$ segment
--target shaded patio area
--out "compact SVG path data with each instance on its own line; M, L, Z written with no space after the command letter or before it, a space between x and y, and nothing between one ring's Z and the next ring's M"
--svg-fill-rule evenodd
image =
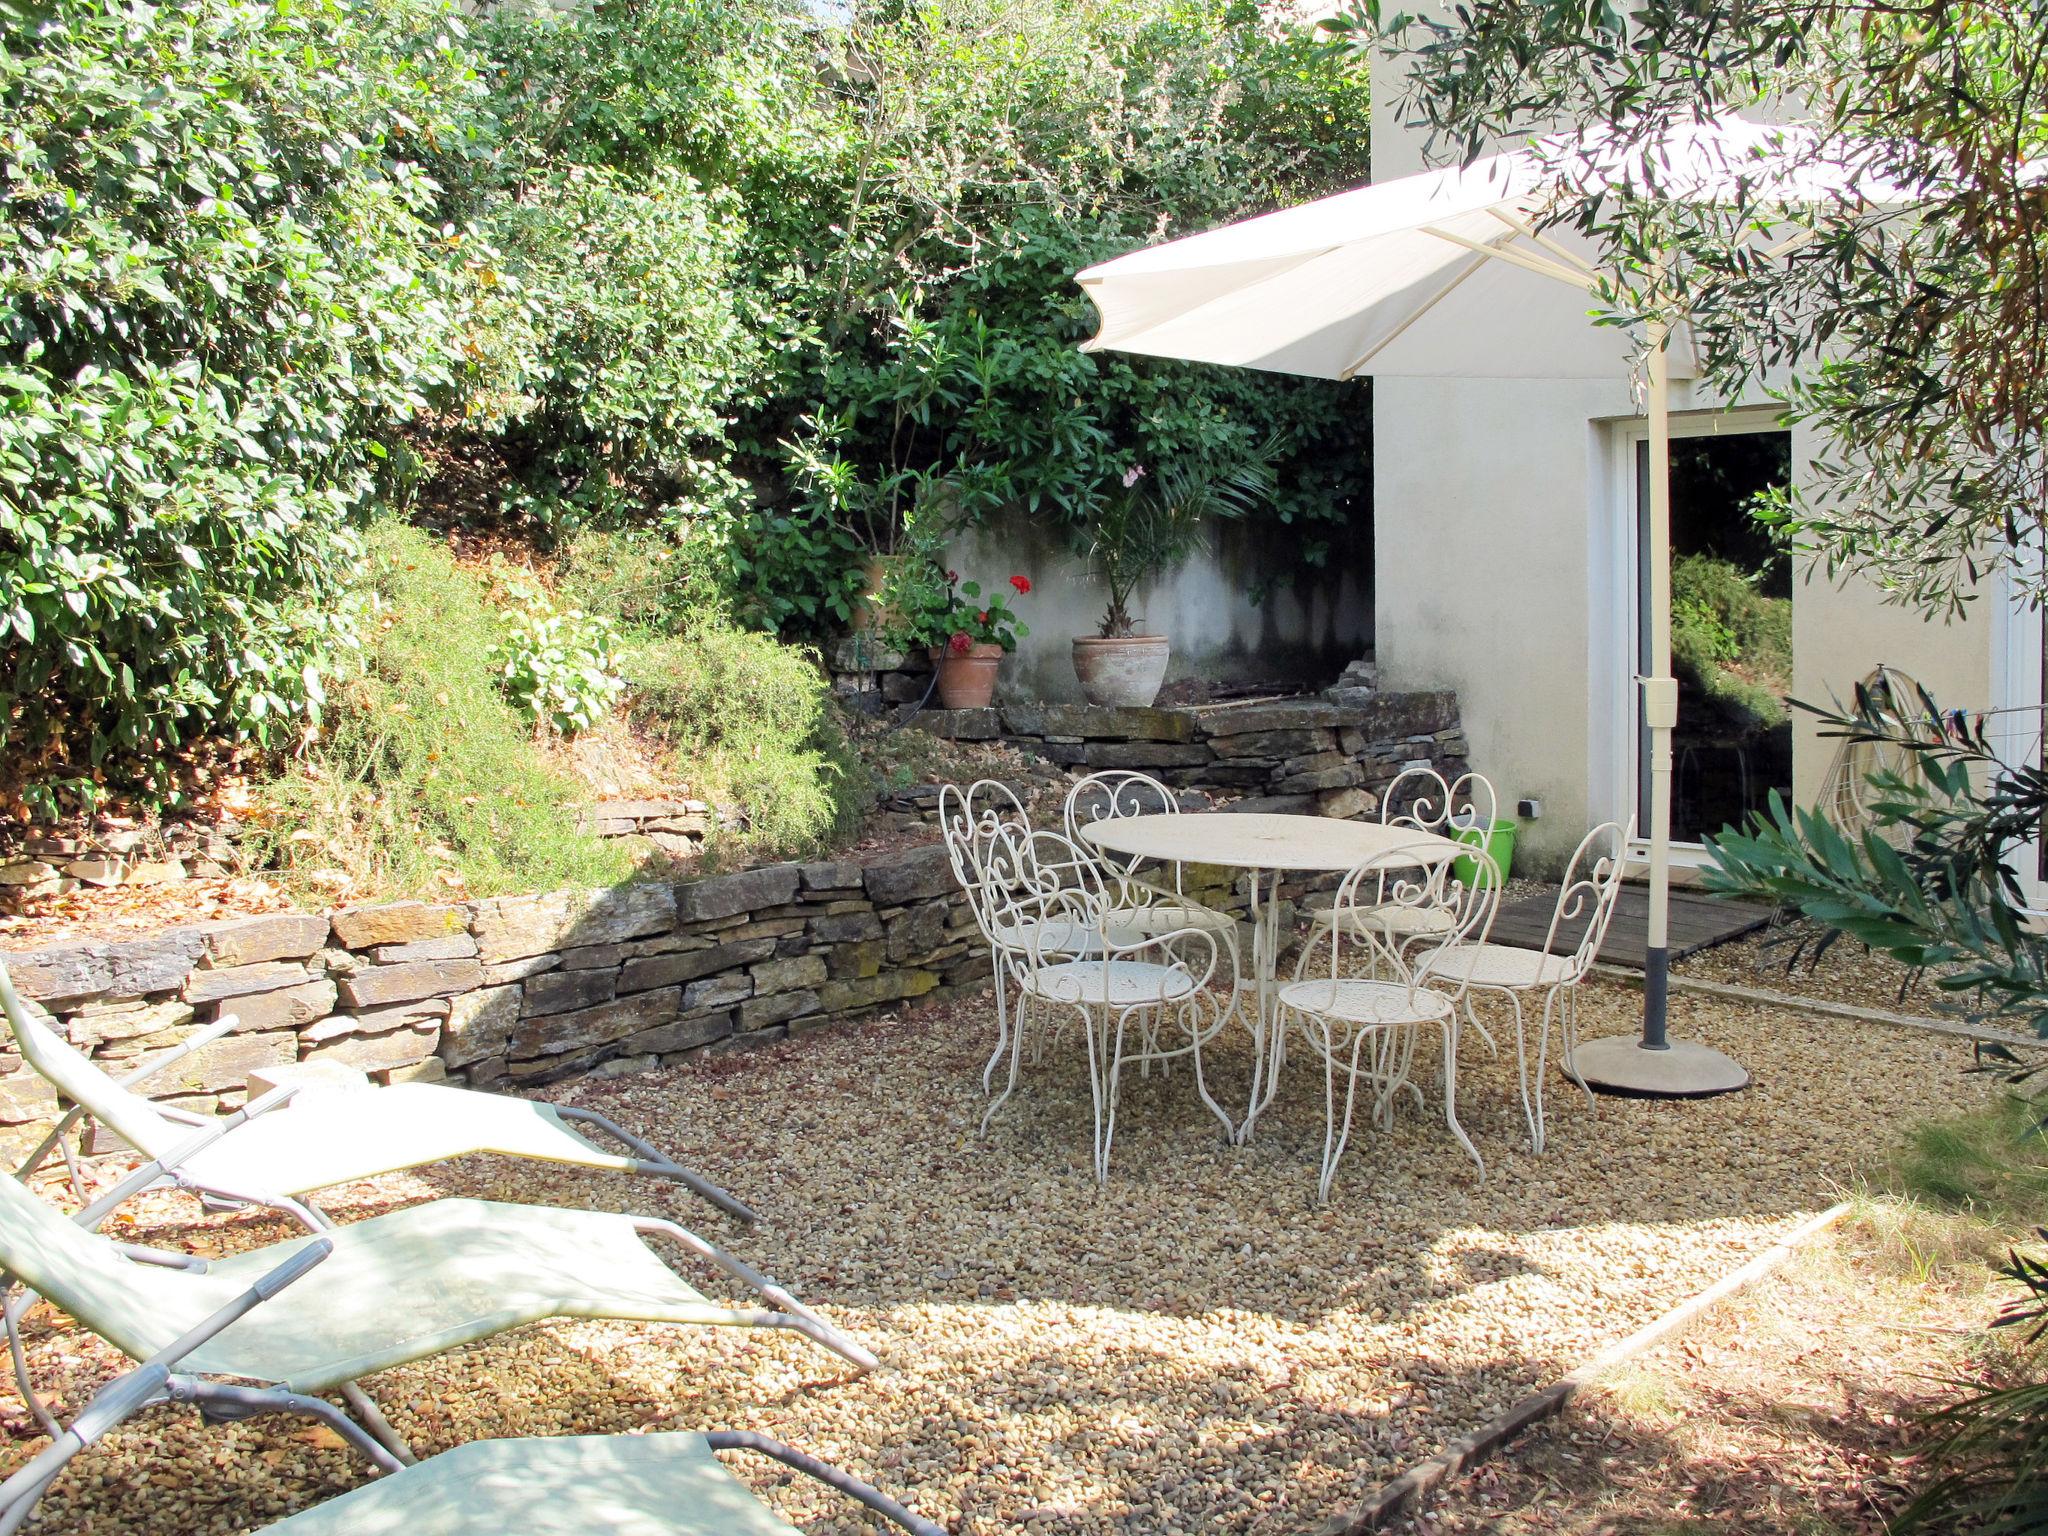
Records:
M487 1436L709 1426L766 1430L905 1494L919 1511L962 1531L1311 1533L1407 1464L1734 1267L1882 1159L1899 1126L1988 1092L1961 1041L1900 1030L1827 1026L1753 1008L1674 998L1674 1025L1741 1056L1757 1077L1751 1092L1705 1102L1585 1101L1552 1070L1549 1150L1529 1156L1507 1032L1499 1061L1469 1040L1460 1086L1461 1115L1489 1161L1484 1184L1435 1116L1405 1105L1393 1132L1363 1129L1325 1208L1312 1201L1322 1132L1320 1072L1296 1058L1253 1144L1227 1147L1182 1072L1129 1082L1108 1186L1092 1179L1086 1066L1078 1049L1050 1052L982 1142L978 1074L993 1033L989 1000L973 997L710 1063L554 1089L652 1134L763 1211L748 1254L874 1348L884 1368L855 1380L798 1341L598 1323L552 1323L372 1379L369 1386L422 1453ZM187 1411L155 1412L114 1437L55 1488L45 1514L60 1529L239 1532L361 1481L360 1463L277 1420L209 1430ZM699 1202L614 1177L475 1160L360 1185L329 1208L349 1220L404 1199L456 1194L657 1209L720 1239L727 1224ZM112 1352L42 1307L31 1324L31 1368L73 1407L117 1368ZM200 1223L190 1201L152 1196L121 1237L221 1252L285 1233L279 1225L237 1218ZM818 1534L863 1529L831 1495L737 1462L788 1516ZM1634 992L1596 983L1583 1001L1589 1033L1631 1031L1640 1005ZM1242 1031L1230 1031L1212 1061L1218 1096L1242 1093L1251 1067Z

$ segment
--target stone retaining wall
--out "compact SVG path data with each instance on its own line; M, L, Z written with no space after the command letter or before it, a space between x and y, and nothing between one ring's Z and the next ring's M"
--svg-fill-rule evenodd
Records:
M0 953L22 994L42 1004L73 1042L117 1075L229 1012L240 1027L144 1085L151 1094L200 1113L240 1104L250 1070L293 1060L331 1060L361 1069L380 1082L462 1079L477 1085L541 1083L586 1070L632 1071L693 1053L758 1044L980 979L988 962L968 947L972 919L956 900L943 848L929 845L869 859L779 865L679 884L655 883L448 904L409 902L308 914L263 915L132 938ZM25 1145L58 1110L54 1094L8 1050L0 1054L0 1145Z
M1125 768L1142 770L1171 784L1219 790L1247 797L1233 808L1356 818L1376 811L1378 790L1411 763L1427 762L1452 775L1463 771L1468 750L1453 693L1446 690L1376 694L1356 702L1303 698L1167 709L1121 709L1079 705L1008 705L979 710L929 711L915 722L938 734L958 740L1003 740L1079 772Z
M117 1075L230 1012L240 1026L142 1086L146 1092L200 1113L239 1105L250 1070L292 1061L325 1059L361 1069L381 1083L459 1079L475 1085L528 1086L587 1071L625 1072L781 1039L902 1001L981 985L989 968L940 846L926 845L858 858L782 864L708 878L449 903L412 902L243 918L133 937L0 952L22 994L43 1005L74 1044ZM959 737L1004 735L1077 770L1137 766L1181 785L1239 796L1229 808L1369 815L1379 786L1413 760L1458 772L1464 751L1450 694L1402 694L1350 705L1311 699L1197 710L1109 711L1070 707L951 712L931 722ZM0 1049L0 1152L32 1142L59 1109L53 1092L9 1051ZM1248 894L1232 871L1188 868L1188 892L1242 914ZM918 796L917 816L935 812L935 790Z

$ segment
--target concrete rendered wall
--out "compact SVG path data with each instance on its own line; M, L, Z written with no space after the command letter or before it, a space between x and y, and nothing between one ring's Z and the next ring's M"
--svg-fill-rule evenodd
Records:
M1327 565L1317 571L1303 568L1285 530L1270 524L1221 526L1213 535L1210 549L1138 596L1133 608L1145 633L1167 633L1173 646L1168 681L1191 677L1225 681L1281 679L1321 687L1371 646L1374 632L1370 532L1361 514L1358 528L1317 531L1333 544ZM1031 595L1013 605L1032 632L1002 668L998 697L1010 701L1078 702L1081 697L1071 664L1071 638L1096 633L1108 596L1056 529L1022 515L964 534L949 555L962 576L1003 590L1011 573L1025 574L1035 583Z
M1631 724L1613 703L1615 609L1628 600L1615 563L1626 556L1625 499L1614 484L1616 444L1641 407L1628 380L1377 378L1373 395L1377 652L1383 685L1392 689L1447 688L1459 695L1474 768L1493 779L1507 804L1527 796L1544 801L1544 817L1524 828L1517 862L1532 871L1561 863L1589 824L1630 812L1634 789L1615 765L1615 744ZM1794 591L1795 696L1820 701L1849 691L1879 660L1900 666L1958 705L1991 701L1991 598L1975 606L1972 620L1949 625L1888 604L1867 579L1833 582L1803 569ZM1376 180L1423 169L1423 135L1401 123L1390 69L1375 67L1373 147ZM1835 747L1804 722L1795 727L1795 794L1809 800L1817 791ZM1558 284L1543 301L1583 315L1586 299ZM1794 438L1794 478L1806 474L1814 445L1803 431ZM1674 383L1674 412L1715 405Z

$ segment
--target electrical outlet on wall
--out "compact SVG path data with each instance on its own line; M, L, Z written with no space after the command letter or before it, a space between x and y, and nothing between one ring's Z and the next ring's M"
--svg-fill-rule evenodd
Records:
M1533 820L1540 819L1543 813L1541 800L1534 798L1524 798L1517 802L1517 815L1524 820Z

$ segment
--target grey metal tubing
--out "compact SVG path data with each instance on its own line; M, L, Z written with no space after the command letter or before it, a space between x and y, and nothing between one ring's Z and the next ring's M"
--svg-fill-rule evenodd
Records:
M590 1125L615 1138L637 1155L634 1172L652 1176L665 1177L681 1183L722 1210L747 1224L756 1224L760 1218L756 1212L721 1187L663 1154L659 1149L597 1112L582 1108L551 1106L563 1118Z
M401 1466L415 1465L419 1459L410 1446L389 1422L378 1406L356 1382L348 1382L338 1390L372 1437L383 1446Z
M45 1489L71 1460L135 1413L170 1398L171 1368L180 1360L325 1260L332 1253L332 1241L323 1238L296 1252L235 1297L138 1366L100 1390L67 1428L51 1430L52 1444L0 1486L0 1536L19 1530ZM14 1297L9 1299L10 1339L26 1389L26 1374L12 1325Z
M866 1371L878 1368L879 1358L807 1307L770 1278L674 1222L655 1218L631 1217L632 1224L638 1232L662 1234L690 1252L711 1262L779 1307L794 1320L774 1326L792 1326Z
M226 1014L212 1023L197 1030L176 1045L149 1059L129 1073L115 1079L118 1084L125 1088L141 1082L184 1059L239 1027L239 1018L233 1014Z
M206 1261L194 1255L151 1248L137 1244L116 1241L112 1244L123 1256L135 1262L196 1273L205 1273L209 1267Z
M948 1536L941 1526L913 1512L865 1482L840 1469L774 1439L751 1431L722 1430L703 1433L703 1441L714 1451L748 1451L768 1457L825 1484L917 1536Z
M287 1104L299 1090L299 1085L282 1085L230 1114L213 1120L194 1137L162 1157L139 1166L113 1188L76 1214L73 1220L88 1230L96 1230L115 1209L132 1197L165 1181L196 1191L197 1187L180 1172L181 1165L240 1125ZM329 1230L332 1225L315 1207L294 1197L266 1192L237 1190L208 1185L207 1192L240 1202L267 1207L291 1215L313 1233Z
M0 1275L0 1281L10 1292L0 1302L0 1320L4 1320L4 1328L16 1383L28 1408L40 1427L54 1440L61 1434L61 1427L34 1391L19 1333L19 1317L33 1293L21 1288L11 1275Z
M165 1401L195 1406L210 1422L232 1422L267 1413L279 1412L317 1420L335 1432L381 1471L393 1474L407 1465L365 1428L326 1400L277 1388L263 1388L211 1382L187 1376L171 1376L165 1394Z

